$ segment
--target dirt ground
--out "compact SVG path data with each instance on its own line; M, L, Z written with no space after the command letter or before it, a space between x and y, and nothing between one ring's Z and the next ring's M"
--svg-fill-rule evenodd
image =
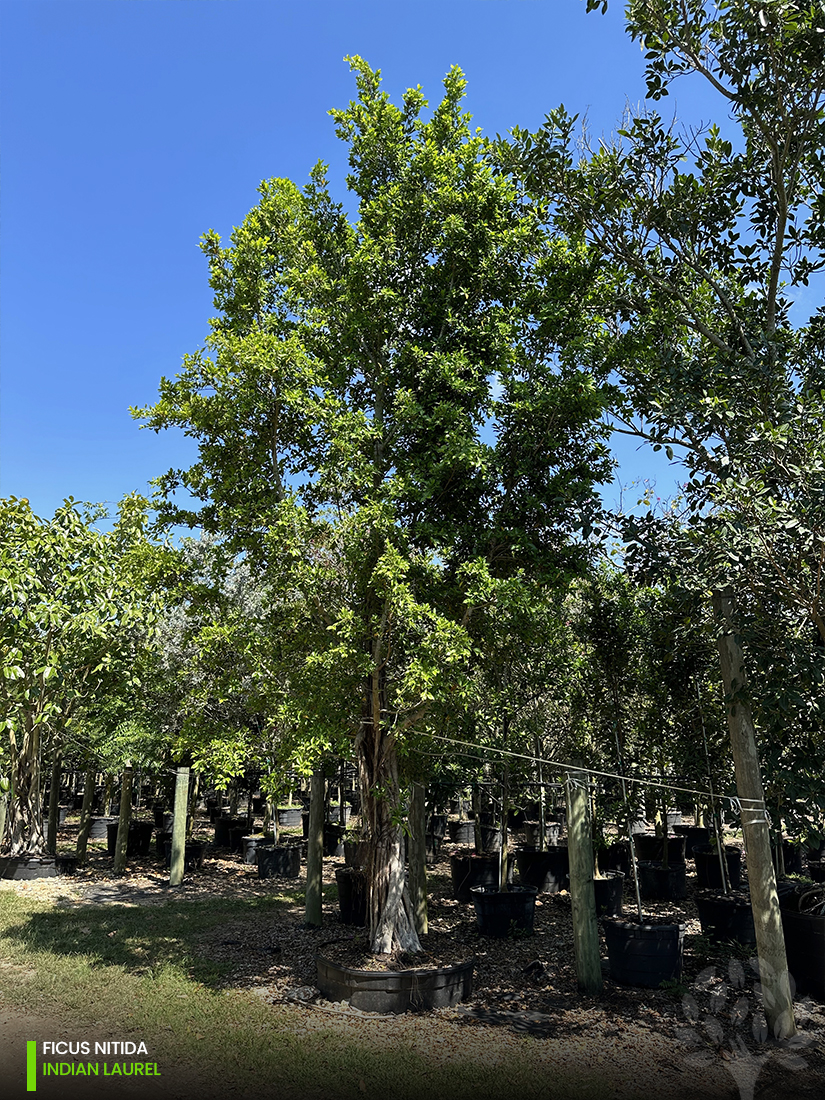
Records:
M452 1009L400 1017L380 1017L325 1001L314 987L316 949L342 932L335 901L325 902L325 927L319 931L303 927L301 906L294 907L276 924L257 915L205 935L198 947L206 957L231 964L226 986L271 1006L281 1024L300 1033L338 1033L369 1049L391 1049L402 1043L417 1050L433 1072L451 1060L469 1058L492 1069L507 1055L526 1051L547 1083L547 1098L565 1099L552 1083L572 1076L601 1100L787 1100L825 1099L825 1005L803 997L797 1003L801 1036L793 1048L754 1040L751 1027L758 1015L757 975L745 956L720 947L712 957L700 932L690 884L688 900L677 904L686 926L685 972L680 985L672 990L632 990L615 984L606 973L601 997L581 997L576 990L569 895L564 892L538 899L534 936L500 942L477 935L472 907L453 901L446 858L430 871L430 923L435 930L453 935L477 959L471 1000ZM73 910L90 905L158 905L168 898L249 897L272 890L273 880L261 880L236 857L218 858L211 852L203 868L173 892L155 861L138 861L124 877L114 878L106 855L96 853L81 875L31 883L0 882L0 890L17 890ZM167 1100L240 1095L229 1070L223 1081L204 1080L198 1066L164 1063L153 1080L64 1078L40 1078L39 1095L120 1100L141 1095ZM6 979L0 966L0 1061L3 1096L16 1097L25 1091L25 1041L86 1038L61 1017L50 1019L4 1010L2 992ZM325 880L331 884L342 859L326 859ZM308 1081L305 1095L290 1100L319 1100ZM662 903L647 907L664 915L675 911ZM94 1038L130 1038L108 1034L103 1026ZM500 1082L502 1100L508 1095L507 1082ZM742 1017L743 1002L751 1015Z

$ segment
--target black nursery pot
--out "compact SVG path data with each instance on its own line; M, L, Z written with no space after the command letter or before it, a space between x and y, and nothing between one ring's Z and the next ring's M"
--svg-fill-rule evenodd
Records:
M684 862L666 866L654 861L639 861L638 865L639 881L639 889L642 898L646 900L680 900L686 897L686 871Z
M535 887L515 885L501 891L497 886L482 885L470 888L476 914L478 930L481 934L496 938L504 938L514 933L526 934L533 931L536 898L538 891Z
M255 850L255 857L257 865L259 878L279 877L296 878L300 877L301 855L301 848L299 844L280 846L259 844Z
M622 916L623 898L623 890L625 877L624 873L617 871L610 871L605 873L602 878L594 879L595 904L597 917L607 916L612 917L618 917Z
M659 862L663 859L664 838L648 834L639 834L634 836L634 842L637 858L641 860ZM668 863L684 862L686 839L683 835L668 837L667 855Z
M475 886L488 886L497 888L499 884L499 856L486 856L467 853L469 854L453 854L450 859L454 898L463 903L469 903L474 898L470 890ZM512 880L512 864L508 863L507 882Z
M606 917L603 922L611 977L619 983L644 988L659 988L662 982L676 979L681 974L685 925L681 923L671 924L638 923Z
M191 872L201 868L203 861L205 845L200 842L189 841L185 843L184 854L184 868L185 872ZM171 837L165 844L165 860L167 869L171 867L172 845Z
M567 846L554 846L545 851L525 850L517 852L516 859L520 881L523 885L534 886L541 893L556 893L565 887L569 871L569 854Z
M711 891L697 891L695 898L702 931L715 941L733 940L746 945L754 944L756 940L752 909L750 901L746 896L735 894L725 894L720 891Z
M698 887L702 889L722 889L721 873L717 848L709 844L694 847L693 851ZM734 890L739 889L741 882L741 849L733 845L725 845L724 849L726 870L730 887Z
M345 867L336 870L336 880L338 887L338 898L341 923L363 927L367 924L368 896L368 882L366 872Z

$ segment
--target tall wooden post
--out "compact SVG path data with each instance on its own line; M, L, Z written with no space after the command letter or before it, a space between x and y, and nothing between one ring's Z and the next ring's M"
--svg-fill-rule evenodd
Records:
M170 868L169 886L179 886L184 879L185 859L186 830L189 793L189 767L177 767L176 772Z
M426 934L428 930L426 855L426 814L425 789L423 784L414 781L411 788L409 817L410 833L408 850L409 862L409 886L415 929L419 935Z
M593 877L593 848L586 772L567 773L567 823L575 962L579 991L588 994L598 994L602 989L602 976Z
M321 927L322 923L323 830L324 819L325 787L324 771L322 763L312 773L310 788L310 805L307 852L307 876L305 902L305 923L310 926Z
M131 764L127 762L122 775L120 805L114 864L114 873L123 874L126 870L129 828L131 819L131 811L133 776L133 770Z
M96 771L94 767L89 767L86 771L84 785L84 790L80 816L80 824L76 846L77 857L81 860L85 860L90 830L96 779Z
M771 852L770 837L753 721L746 695L747 681L743 651L736 630L735 613L731 591L726 590L713 593L712 604L720 631L718 642L728 724L734 761L737 791L741 806L741 822L747 854L749 887L755 928L765 1015L776 1039L792 1037L796 1031L782 924Z

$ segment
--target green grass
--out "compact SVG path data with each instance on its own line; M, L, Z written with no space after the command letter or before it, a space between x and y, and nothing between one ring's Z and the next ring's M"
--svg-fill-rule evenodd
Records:
M0 894L0 988L4 1005L67 1022L91 1036L143 1039L158 1065L184 1067L194 1096L255 1095L291 1100L360 1100L365 1094L392 1095L395 1100L420 1100L445 1094L453 1100L506 1097L547 1098L600 1096L598 1084L582 1082L569 1089L530 1056L537 1040L520 1039L516 1058L511 1051L500 1065L480 1064L460 1052L461 1029L453 1026L453 1039L459 1034L455 1059L438 1067L407 1043L360 1043L332 1028L309 1031L303 1025L305 1009L266 1005L249 992L227 989L228 965L212 961L198 948L204 936L231 921L234 927L248 915L276 920L301 899L297 890L263 898L173 901L151 906L86 906L76 909L57 909L10 892ZM382 1026L379 1020L371 1025L380 1036ZM326 1017L315 1011L313 1023Z

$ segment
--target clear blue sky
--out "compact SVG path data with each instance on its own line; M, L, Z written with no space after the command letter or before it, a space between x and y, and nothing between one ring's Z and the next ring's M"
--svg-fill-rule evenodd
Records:
M113 502L173 465L189 465L195 446L178 434L140 432L127 407L154 401L160 376L176 374L183 355L201 346L213 308L198 238L210 228L227 235L255 203L260 179L284 175L302 184L316 159L326 159L343 192L344 148L334 135L328 108L344 106L355 92L345 55L358 53L381 71L392 98L419 83L431 102L439 100L443 76L452 64L461 65L469 80L467 106L484 133L504 133L514 125L536 127L557 103L587 114L595 134L613 129L627 100L638 101L644 94L642 53L623 33L620 4L614 1L607 17L586 14L583 0L420 0L413 3L294 0L0 0L0 138L2 152L0 312L0 495L27 496L38 514L49 515L64 497ZM699 83L686 83L667 106L689 120L709 119L716 108ZM630 445L619 450L622 481L655 473L651 458ZM663 492L669 476L658 466Z

